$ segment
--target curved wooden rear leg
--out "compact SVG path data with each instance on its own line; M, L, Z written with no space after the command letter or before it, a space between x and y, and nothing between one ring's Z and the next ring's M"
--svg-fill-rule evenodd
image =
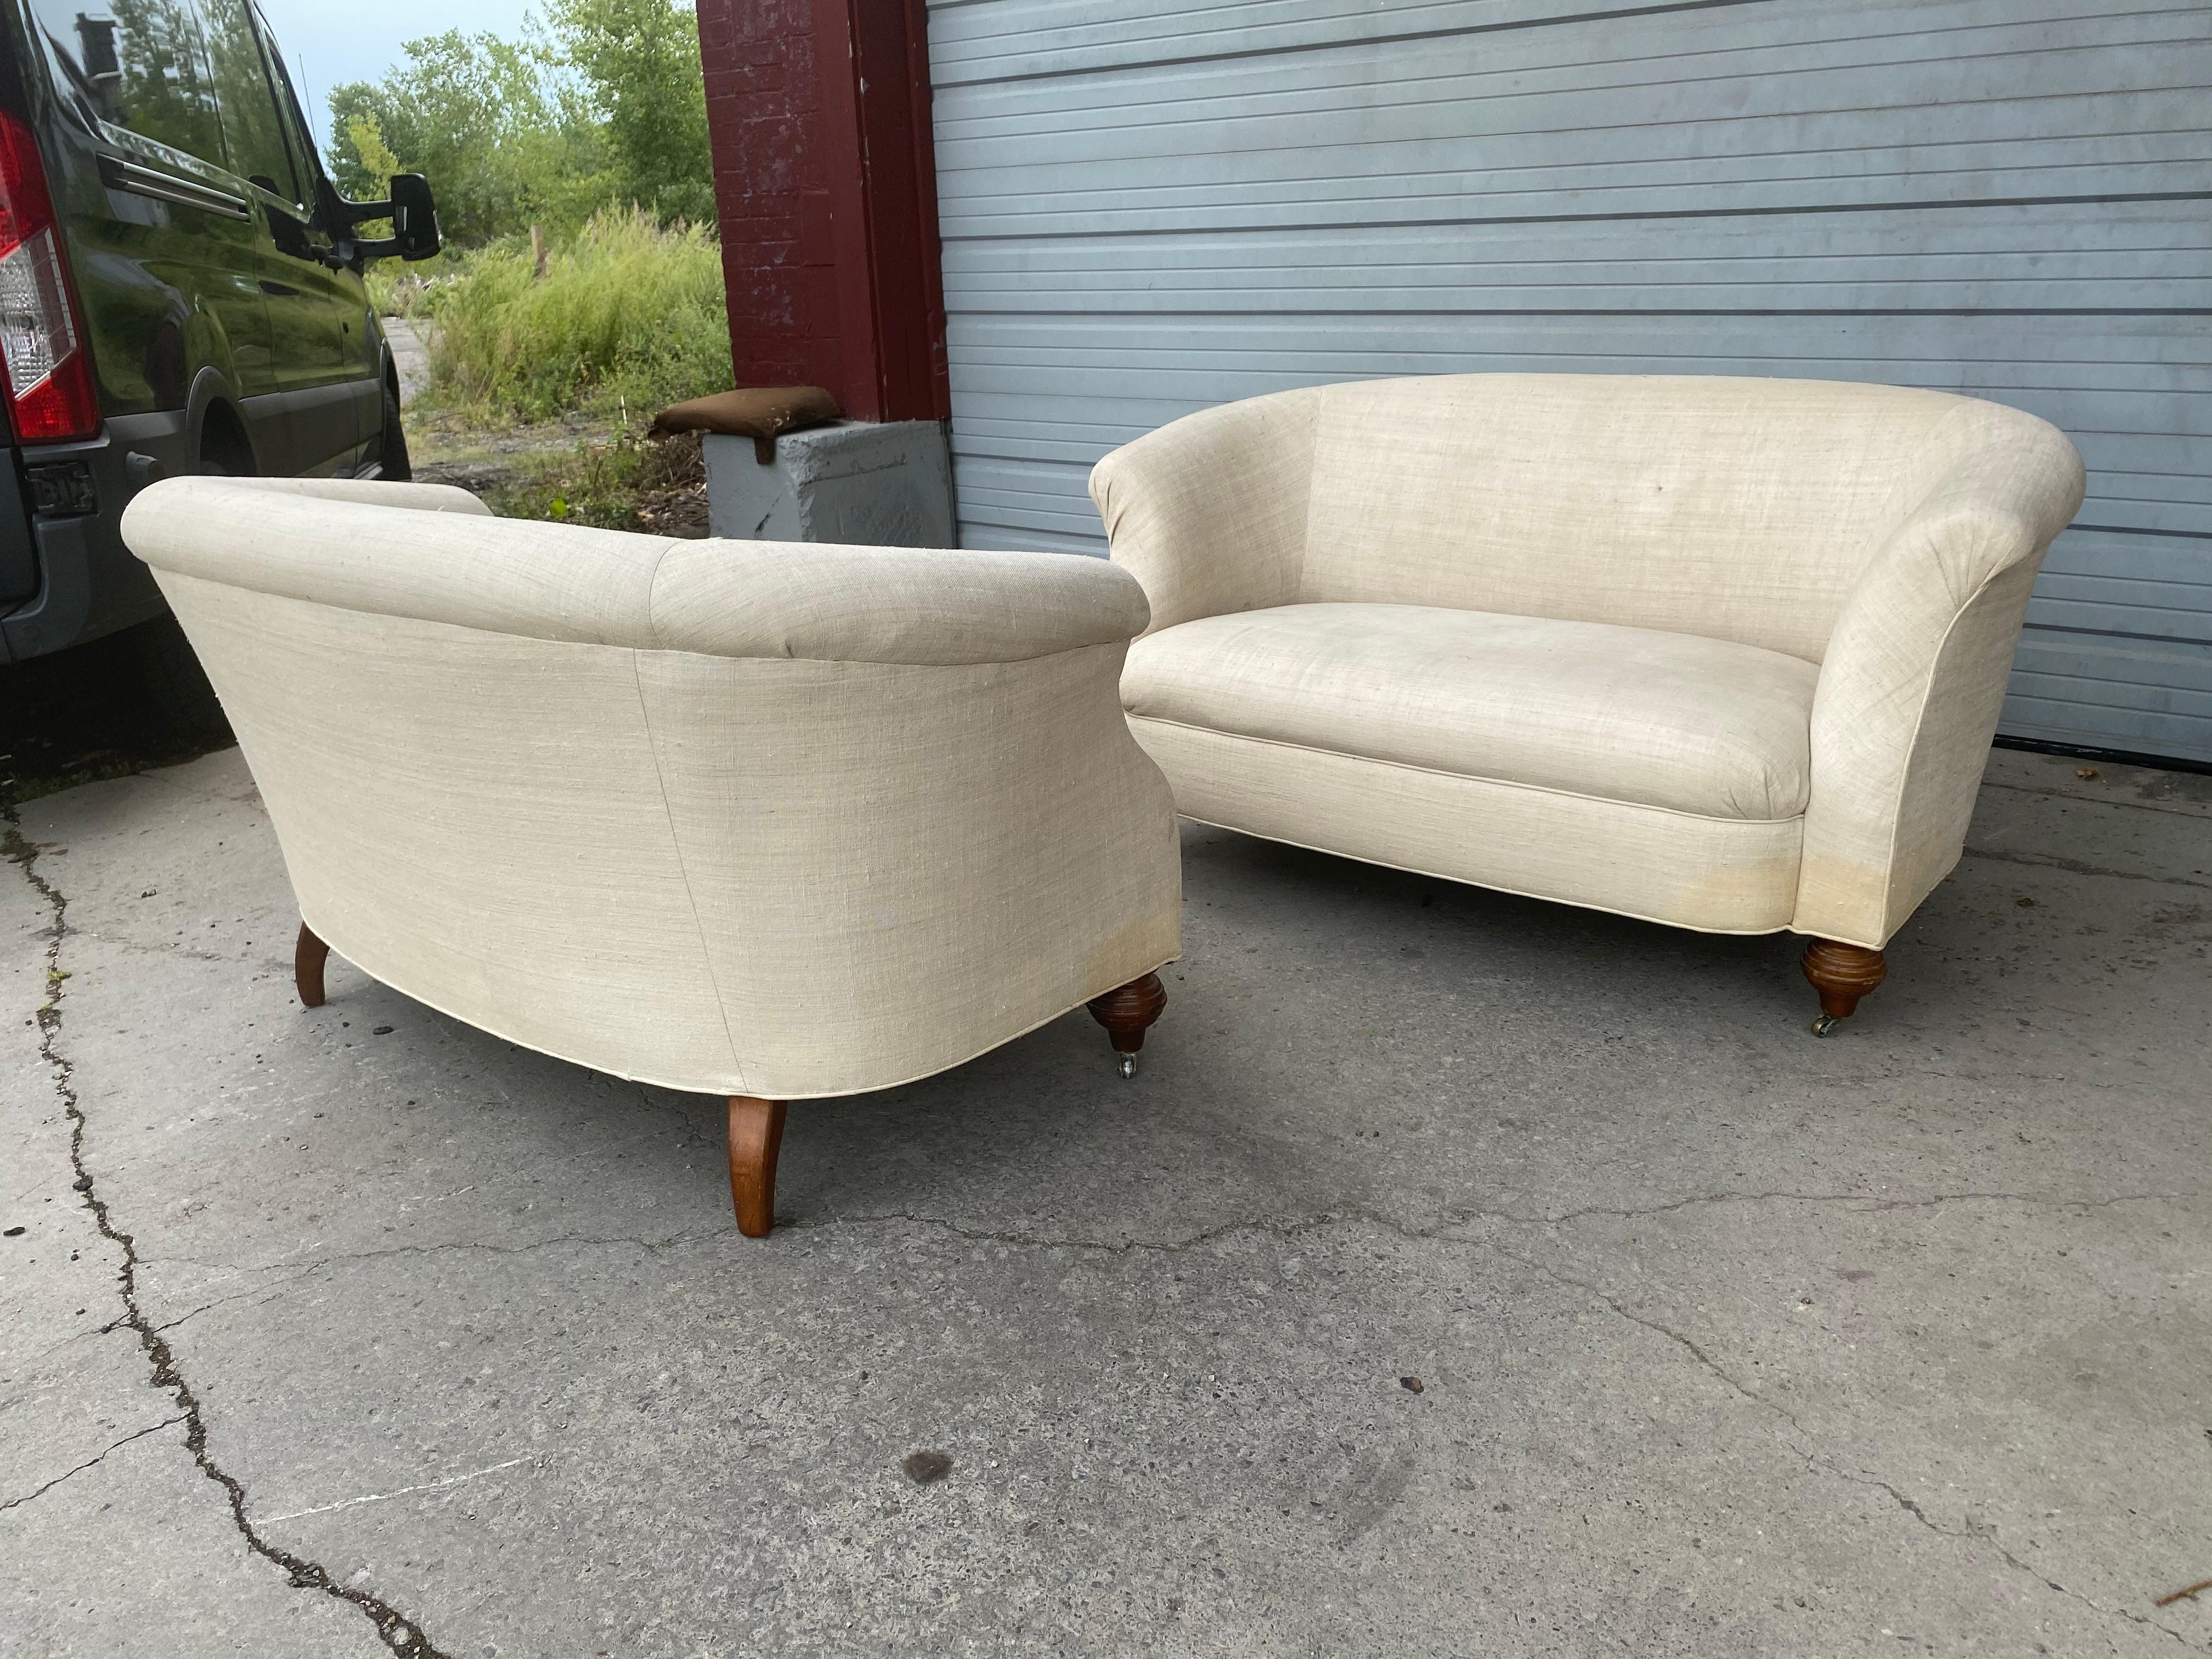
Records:
M732 1200L739 1232L749 1238L768 1237L773 1226L777 1165L787 1103L733 1095L728 1098L728 1164Z
M1160 1017L1168 1001L1164 986L1156 973L1149 973L1087 1003L1091 1016L1109 1032L1113 1047L1119 1056L1121 1076L1133 1077L1137 1070L1136 1054L1142 1049L1146 1030Z
M1802 970L1818 992L1823 1012L1811 1026L1815 1036L1828 1036L1838 1022L1852 1015L1861 998L1872 993L1886 977L1887 965L1884 951L1818 938L1810 940L1802 957Z
M325 1002L324 972L330 947L302 921L295 944L295 987L304 1007L317 1008Z

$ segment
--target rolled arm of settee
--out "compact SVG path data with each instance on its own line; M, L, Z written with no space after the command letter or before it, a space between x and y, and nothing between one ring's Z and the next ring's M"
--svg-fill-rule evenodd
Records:
M125 543L156 571L357 611L551 640L722 656L933 665L1019 661L1133 638L1146 624L1146 595L1134 578L1105 561L1070 555L664 538L611 530L491 518L467 491L424 484L194 478L163 481L139 494L124 515Z
M1150 598L1152 630L1199 618L1294 603L1303 573L1311 469L1320 390L1305 388L1211 409L1182 418L1105 456L1092 471L1089 489L1107 529L1113 562L1134 574Z
M1936 434L1951 463L1888 536L1846 598L1824 656L1811 717L1811 785L1793 930L1878 950L1958 860L1986 763L2027 601L2045 550L2080 507L2083 466L2071 443L2054 426L2014 410L1977 404Z

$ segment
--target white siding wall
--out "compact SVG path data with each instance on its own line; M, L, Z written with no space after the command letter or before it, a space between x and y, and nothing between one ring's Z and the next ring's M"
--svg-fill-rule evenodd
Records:
M1518 368L1769 374L1895 381L1984 395L2040 413L2075 435L2093 471L2081 523L2054 549L2021 652L2004 727L2019 734L2212 760L2212 5L2192 0L1723 0L1604 9L1570 0L937 0L930 18L960 517L969 545L1103 550L1084 478L1103 452L1192 409L1287 386L1378 375Z

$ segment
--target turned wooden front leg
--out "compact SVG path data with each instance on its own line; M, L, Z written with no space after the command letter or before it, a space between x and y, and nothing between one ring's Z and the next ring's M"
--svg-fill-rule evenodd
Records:
M1088 1002L1087 1006L1093 1018L1109 1031L1114 1048L1121 1057L1121 1071L1124 1077L1133 1076L1136 1069L1135 1055L1142 1048L1146 1030L1159 1018L1168 1001L1164 986L1156 973L1150 973Z
M728 1099L727 1147L731 1189L738 1231L747 1237L765 1237L773 1227L777 1166L787 1103L734 1095Z
M1838 1022L1850 1016L1863 997L1872 993L1886 977L1887 966L1885 952L1828 939L1814 939L1808 942L1802 959L1802 972L1819 994L1823 1012L1812 1026L1815 1035L1826 1036Z
M295 957L295 988L304 1007L317 1008L325 1002L324 973L330 947L302 921L297 938Z

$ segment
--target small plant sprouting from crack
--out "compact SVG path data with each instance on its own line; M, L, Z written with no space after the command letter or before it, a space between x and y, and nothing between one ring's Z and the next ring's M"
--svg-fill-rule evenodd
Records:
M86 1118L74 1081L73 1066L60 1046L64 986L69 975L60 966L61 951L69 934L66 897L36 868L40 849L23 836L14 801L0 799L0 816L5 825L0 849L16 866L51 913L46 951L46 998L35 1012L41 1057L47 1065L70 1124L69 1152L77 1192L101 1235L121 1251L118 1288L126 1312L115 1326L133 1330L150 1364L152 1386L173 1395L185 1430L185 1445L204 1476L225 1492L234 1526L250 1550L285 1571L293 1587L316 1590L355 1607L372 1621L384 1644L402 1659L450 1659L412 1620L366 1590L339 1583L320 1565L279 1547L263 1537L248 1518L245 1491L240 1481L215 1461L208 1448L205 1424L197 1396L179 1370L171 1345L139 1305L136 1278L139 1259L134 1237L118 1226L85 1164Z

